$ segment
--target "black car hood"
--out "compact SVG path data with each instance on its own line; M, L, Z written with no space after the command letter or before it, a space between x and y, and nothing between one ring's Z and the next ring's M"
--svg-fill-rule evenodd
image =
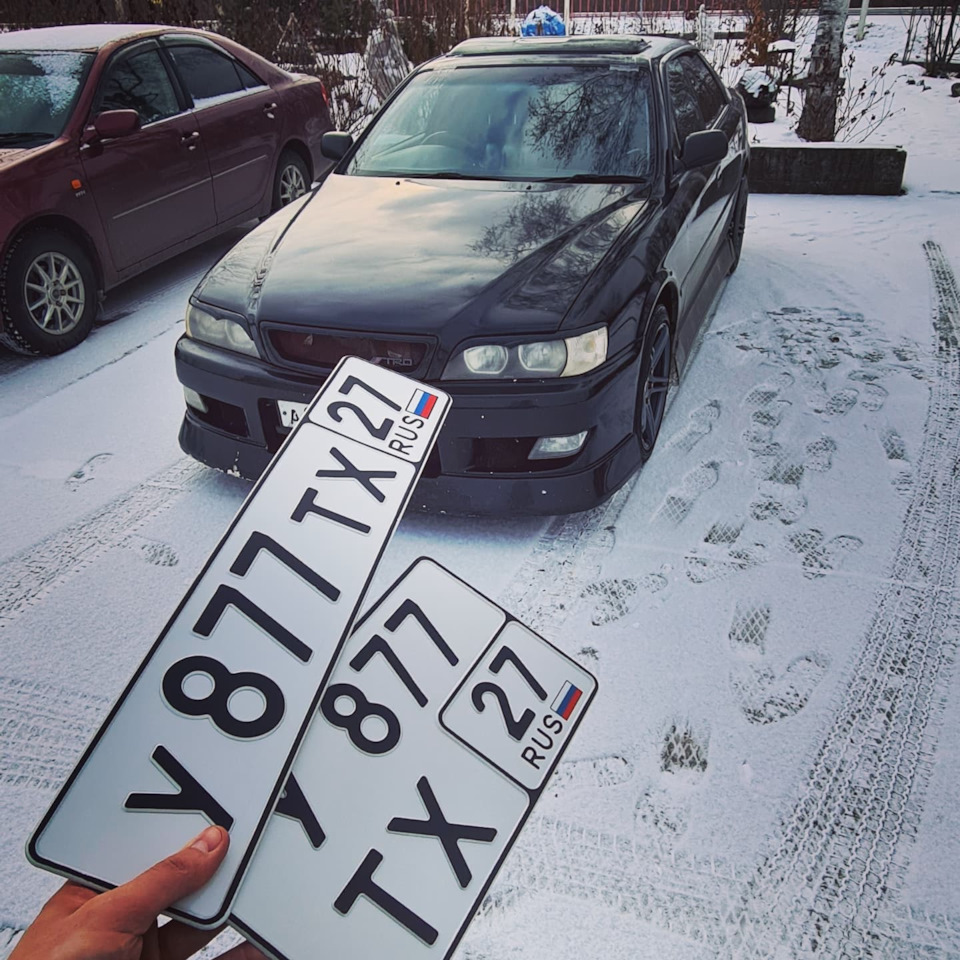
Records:
M634 184L574 184L381 178L334 175L292 217L286 209L249 235L209 273L196 293L200 299L255 320L336 328L432 334L459 316L457 338L478 333L556 331L589 276L645 202L645 191Z

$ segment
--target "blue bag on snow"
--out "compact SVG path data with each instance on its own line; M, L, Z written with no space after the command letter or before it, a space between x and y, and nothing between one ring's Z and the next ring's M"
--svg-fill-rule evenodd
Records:
M545 4L528 13L522 25L521 30L521 36L535 36L539 35L552 36L562 36L566 35L565 25L562 17Z

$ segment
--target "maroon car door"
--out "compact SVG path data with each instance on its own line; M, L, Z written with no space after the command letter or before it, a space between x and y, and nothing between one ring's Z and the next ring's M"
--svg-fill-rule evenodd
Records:
M100 81L90 121L100 112L115 109L135 109L140 115L142 129L128 136L109 140L87 140L80 152L86 183L94 198L117 270L122 270L166 250L216 225L216 217L210 171L196 118L182 105L155 40L138 43L116 55L107 65Z
M255 214L268 193L272 193L274 175L279 144L279 102L275 92L244 66L212 43L199 38L186 41L181 37L166 37L164 42L183 84L194 103L194 111L208 153L218 220L222 223L244 213Z

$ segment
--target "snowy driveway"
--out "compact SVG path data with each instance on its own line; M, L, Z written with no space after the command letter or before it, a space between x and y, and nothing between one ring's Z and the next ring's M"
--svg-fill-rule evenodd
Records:
M602 686L592 714L506 865L460 954L480 958L668 958L836 956L960 957L960 834L954 794L960 778L960 705L948 696L957 632L960 531L960 313L954 272L960 272L959 197L888 198L753 197L741 269L731 280L666 419L656 455L640 476L603 508L567 519L501 522L414 515L404 520L371 593L375 597L416 555L429 554L499 600L596 672ZM183 460L175 443L182 401L171 356L186 295L221 243L182 258L110 296L106 315L128 312L65 357L34 363L0 355L0 482L4 497L0 558L0 923L0 949L30 918L57 881L25 865L23 839L242 500L248 485Z

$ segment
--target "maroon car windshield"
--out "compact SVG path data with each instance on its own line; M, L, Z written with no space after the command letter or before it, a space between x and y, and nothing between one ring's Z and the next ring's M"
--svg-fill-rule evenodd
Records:
M0 49L0 147L21 146L35 146L56 138L61 134L76 100L84 77L94 58L92 54L70 51L4 52Z

